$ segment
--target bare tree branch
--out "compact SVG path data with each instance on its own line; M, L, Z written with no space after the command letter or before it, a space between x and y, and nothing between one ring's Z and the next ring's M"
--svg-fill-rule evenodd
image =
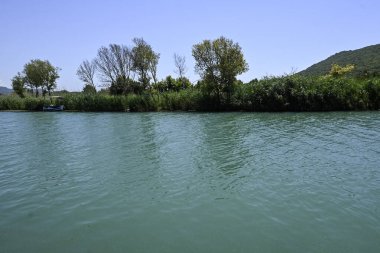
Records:
M77 75L81 81L85 82L85 84L88 84L94 87L95 87L94 81L94 77L96 68L95 61L90 62L87 60L86 60L82 62L77 71Z
M105 83L109 85L116 80L116 78L114 74L114 70L112 64L112 57L110 52L108 48L104 47L102 47L98 50L98 54L97 57L95 61L97 70L99 71L100 79Z
M110 48L102 47L98 50L98 55L95 61L97 70L99 71L100 77L103 83L108 86L112 83L116 82L117 78L120 77L127 79L130 77L132 66L132 62L131 53L130 49L126 46L122 45L110 44L109 47Z
M181 56L175 53L174 56L175 66L176 68L175 73L178 74L181 79L183 78L187 70L185 63L185 56Z

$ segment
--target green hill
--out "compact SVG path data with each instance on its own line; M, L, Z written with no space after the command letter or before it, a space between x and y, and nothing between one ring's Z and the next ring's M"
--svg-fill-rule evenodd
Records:
M345 51L340 52L318 63L317 63L302 71L298 73L306 76L315 76L326 75L330 71L332 64L337 64L341 66L344 66L348 64L354 64L355 67L352 73L353 76L357 77L380 76L380 44L378 44L355 50Z

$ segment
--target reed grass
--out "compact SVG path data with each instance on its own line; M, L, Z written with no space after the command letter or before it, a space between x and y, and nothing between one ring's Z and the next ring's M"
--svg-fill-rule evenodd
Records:
M115 96L104 93L87 94L83 93L65 93L63 103L66 110L90 112L122 112L129 111L134 112L157 111L322 111L345 110L380 110L380 79L376 78L366 79L338 78L325 77L313 78L294 75L289 76L269 77L247 83L237 83L231 97L227 100L227 94L222 94L221 104L217 104L215 94L204 92L196 87L178 91L172 91L164 92L152 91L141 94L115 95ZM0 97L0 110L24 110L37 111L42 110L43 105L51 103L47 98L29 96L22 98L15 95L4 96Z

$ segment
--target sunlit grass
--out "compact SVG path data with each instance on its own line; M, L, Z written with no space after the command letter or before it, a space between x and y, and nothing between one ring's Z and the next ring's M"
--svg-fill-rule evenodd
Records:
M357 79L324 77L314 78L295 75L278 77L268 77L245 84L241 83L236 84L230 100L228 100L226 94L222 94L221 104L216 104L215 94L202 92L202 89L194 87L185 90L160 92L156 91L151 91L141 94L133 94L113 96L106 93L87 94L83 93L69 93L61 94L64 98L63 103L66 110L79 111L111 111L124 112L129 111L133 112L156 111L321 111L344 110L380 110L380 79L376 78L363 80ZM48 98L29 96L22 98L15 95L4 96L0 97L0 110L28 110L35 111L42 110L42 106L50 103Z

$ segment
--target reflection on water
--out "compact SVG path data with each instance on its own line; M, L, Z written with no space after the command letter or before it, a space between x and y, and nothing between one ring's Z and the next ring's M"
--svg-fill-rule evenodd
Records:
M344 113L283 113L279 114L255 113L130 113L0 113L0 235L0 252L200 252L377 252L380 247L380 166L380 112Z

